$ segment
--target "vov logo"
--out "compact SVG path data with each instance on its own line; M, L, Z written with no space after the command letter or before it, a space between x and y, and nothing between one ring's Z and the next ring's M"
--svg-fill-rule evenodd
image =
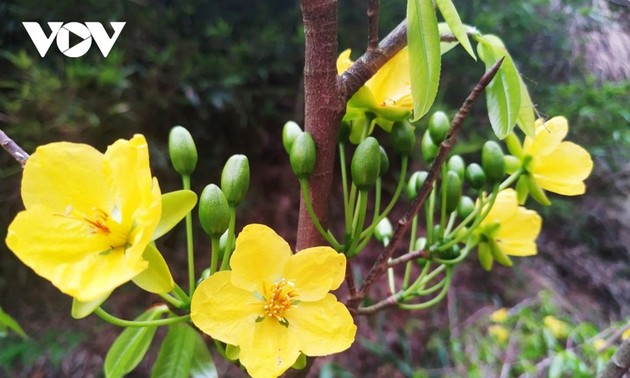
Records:
M110 37L104 27L100 22L87 22L83 23L75 22L47 22L51 34L47 36L38 22L22 22L23 25L41 57L45 57L54 39L60 52L66 56L72 58L76 58L81 57L87 53L92 45L92 40L94 41L104 57L107 57L125 25L127 22L109 22L114 31L112 36ZM70 47L70 33L81 39L81 41Z

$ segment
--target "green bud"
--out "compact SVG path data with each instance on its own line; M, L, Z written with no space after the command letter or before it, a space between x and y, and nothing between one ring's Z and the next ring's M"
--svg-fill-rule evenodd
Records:
M394 123L390 135L393 148L395 152L401 155L406 156L410 155L413 150L415 142L415 127L406 121Z
M198 157L196 147L192 135L183 126L175 126L170 130L168 141L170 159L175 170L182 176L189 176L192 174L196 167Z
M380 166L379 173L380 177L384 176L387 171L388 171L389 167L389 159L385 150L381 147L380 148Z
M518 204L523 205L527 199L529 193L528 192L528 175L521 175L517 181L515 188L517 195Z
M466 196L462 196L459 201L457 208L457 214L459 218L463 220L464 219L470 215L474 210L475 209L475 205L473 201L470 197Z
M504 157L504 161L505 169L506 173L511 174L517 171L521 166L521 161L517 158L515 156L509 155L505 155Z
M448 133L450 127L450 123L448 118L446 114L441 111L437 111L430 117L429 124L429 129L430 135L433 141L437 143L441 143L446 137Z
M464 161L462 157L459 155L454 155L449 158L449 159L447 163L447 169L455 172L459 176L460 180L464 181L464 175L466 166Z
M503 156L503 152L499 144L493 141L487 141L483 146L481 156L483 170L486 176L487 181L493 184L501 181L505 174L505 166Z
M307 365L307 356L302 353L301 352L299 356L292 366L293 369L299 370L303 370Z
M292 121L289 121L284 124L282 132L282 140L285 150L288 154L291 152L291 148L297 136L304 132L296 122Z
M248 190L250 178L250 171L247 156L238 154L230 157L227 161L223 169L221 177L221 188L230 206L236 206L243 200Z
M444 228L439 224L433 225L432 238L434 244L436 241L440 241L443 239L444 235Z
M415 171L411 176L407 184L406 191L408 197L411 201L417 197L420 187L422 186L428 175L428 172L424 171Z
M486 177L484 171L480 165L476 163L472 163L466 168L465 175L467 180L471 187L475 189L481 189L485 185Z
M425 237L419 237L421 238L417 238L414 244L414 250L419 250L417 251L423 250L426 248L427 240Z
M438 146L434 142L431 136L429 131L426 131L423 136L421 142L421 151L424 161L428 164L432 163L437 155L438 151Z
M445 204L447 213L451 213L452 211L456 210L460 200L462 192L462 182L459 176L456 172L452 171L448 171L445 179L443 185L446 185L446 202Z
M360 143L353 156L351 163L351 172L352 180L359 190L365 190L374 185L379 176L380 162L380 147L377 141L374 137L368 137Z
M218 186L214 184L209 184L202 191L199 202L199 211L198 213L200 222L203 229L210 237L220 237L228 228L230 216L229 213L229 206L226 197Z
M490 250L490 246L485 242L481 242L478 246L478 255L480 264L484 270L488 271L492 270L493 260L492 254Z
M440 257L443 259L451 260L456 258L460 256L461 252L461 247L456 244L451 247L447 249L442 252Z
M375 238L386 246L392 238L393 232L393 228L391 223L387 217L385 217L379 222L375 228L374 233Z
M290 152L290 161L291 167L296 176L301 179L303 178L307 178L313 173L316 162L316 150L315 143L310 133L304 132L296 137Z
M226 344L225 351L225 355L227 359L231 361L235 361L239 359L240 351L240 347L238 346L233 345L229 344Z

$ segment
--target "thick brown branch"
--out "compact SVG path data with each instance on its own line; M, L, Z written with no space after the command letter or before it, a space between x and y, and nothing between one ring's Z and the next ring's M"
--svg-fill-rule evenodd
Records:
M375 50L378 46L378 25L380 1L378 0L368 0L368 8L367 12L368 22L368 42L367 51L371 51Z
M498 70L503 60L502 58L485 73L466 99L453 119L447 136L440 146L436 157L423 184L419 190L418 195L404 215L398 222L390 242L377 259L368 273L363 283L354 297L349 297L348 302L348 307L356 309L361 300L365 297L368 289L384 274L388 267L388 261L392 256L395 250L397 244L408 229L412 218L417 214L431 190L442 166L455 142L464 120L467 116L472 108L474 102L494 77Z
M29 158L29 154L27 153L18 145L1 130L0 131L0 145L16 160L20 163L23 168L26 163L27 159Z

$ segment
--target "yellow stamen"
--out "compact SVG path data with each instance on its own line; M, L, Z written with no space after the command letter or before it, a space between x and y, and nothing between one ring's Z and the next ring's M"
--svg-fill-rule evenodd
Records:
M288 326L288 322L285 316L285 314L289 309L297 304L298 300L297 301L298 294L294 282L282 279L272 285L264 294L265 305L263 307L263 312L259 318L270 317L274 318L283 325Z

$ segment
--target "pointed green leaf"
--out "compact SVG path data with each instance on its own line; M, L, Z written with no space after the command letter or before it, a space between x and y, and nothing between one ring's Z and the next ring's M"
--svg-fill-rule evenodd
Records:
M522 131L531 138L535 138L535 109L526 85L525 84L522 78L519 73L520 86L521 92L521 101L519 115L517 120L517 124Z
M203 339L199 333L195 332L194 341L193 339L194 346L192 363L190 375L191 378L218 378L218 373L217 371L211 355Z
M440 37L438 28L437 17L431 0L408 0L407 7L407 34L409 50L411 87L414 107L413 121L420 119L429 111L436 97L439 83L441 64Z
M472 58L476 61L477 59L467 34L467 29L462 22L456 9L451 0L436 0L437 6L456 39L457 39L462 46Z
M180 190L172 192L166 193L162 195L162 214L151 240L155 240L164 235L179 223L194 207L197 201L197 195L193 192L189 190Z
M195 346L194 342L194 338L197 332L191 327L183 323L179 323L170 326L167 335L162 344L152 371L151 378L188 378L191 370L194 350Z
M115 378L122 377L133 370L143 359L149 347L157 329L157 325L152 327L131 327L127 328L119 335L110 348L106 356L104 364L104 370L106 378ZM169 309L166 305L152 307L134 320L153 320L157 319Z
M73 299L71 314L74 319L81 319L86 317L89 315L105 301L111 294L111 292L106 294L101 297L89 302L81 302L74 298Z
M142 289L152 293L161 294L167 293L173 290L174 286L174 282L168 266L166 262L154 243L150 243L146 248L143 254L143 259L149 262L149 267L137 276L133 278L133 282Z
M441 55L443 55L455 47L460 43L456 41L443 41L441 37L448 36L452 36L453 34L447 23L443 22L438 23L438 28L440 36L440 45Z
M521 81L515 66L510 56L499 38L492 35L477 36L478 43L478 54L488 70L495 63L502 58L505 58L498 72L494 78L486 88L486 98L489 118L495 135L500 139L505 138L512 130L516 123L520 113L521 99Z
M22 328L10 315L5 312L0 307L0 328L7 327L12 330L16 333L23 338L28 338L28 337Z

